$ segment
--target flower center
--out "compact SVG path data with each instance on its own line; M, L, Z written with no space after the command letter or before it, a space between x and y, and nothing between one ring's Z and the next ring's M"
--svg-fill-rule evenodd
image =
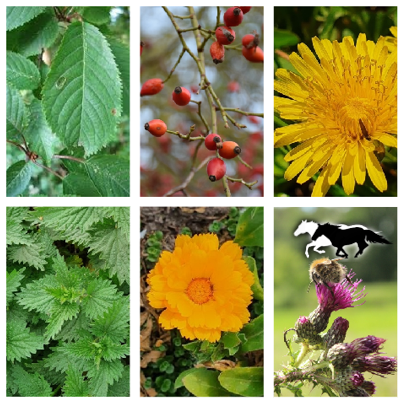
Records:
M203 304L207 302L212 299L213 295L213 286L209 279L205 278L196 278L191 281L187 288L186 292L188 296L194 303L199 304Z

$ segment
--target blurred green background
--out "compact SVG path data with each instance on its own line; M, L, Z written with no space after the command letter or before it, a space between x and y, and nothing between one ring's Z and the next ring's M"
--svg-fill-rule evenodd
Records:
M323 257L335 258L336 247L325 247L326 254L315 253L310 247L308 259L304 254L306 245L312 241L308 233L294 237L294 232L302 220L312 220L320 223L329 222L335 224L360 224L374 231L378 231L393 244L389 245L371 244L359 258L354 258L357 248L357 244L344 248L350 257L341 261L342 264L356 273L356 278L363 280L359 288L365 286L367 295L357 303L367 302L360 307L343 309L332 314L329 325L339 316L347 319L350 323L345 342L349 342L356 338L372 335L386 339L382 351L388 356L397 356L397 208L371 207L367 208L274 208L274 249L275 253L274 262L274 371L280 370L288 362L287 350L283 340L283 331L294 326L299 316L306 316L318 306L314 287L307 293L309 281L308 269L313 260ZM375 396L383 397L397 396L397 375L390 375L384 378L365 373L365 379L375 381L377 389ZM303 389L304 396L320 396L320 389L311 390L313 386L309 385ZM283 396L293 395L282 388ZM293 332L289 332L288 338L292 338ZM293 349L298 349L298 345L293 344Z
M274 7L274 72L280 67L298 73L287 59L292 52L297 52L297 44L303 42L313 51L312 38L316 36L322 39L336 40L341 41L344 36L352 36L355 42L360 33L365 33L368 40L376 41L381 36L391 36L390 27L397 26L397 7L325 7ZM296 178L290 181L284 180L284 173L289 164L284 161L284 156L293 148L290 146L274 149L274 186L275 196L310 196L314 183L313 179L303 184L296 183ZM386 147L386 151L383 164L388 184L388 190L382 193L375 188L368 176L363 186L356 185L353 196L397 196L397 149ZM327 195L332 196L346 196L339 179L336 184L331 187ZM294 122L290 121L284 121L275 113L275 129ZM317 179L318 174L313 178Z

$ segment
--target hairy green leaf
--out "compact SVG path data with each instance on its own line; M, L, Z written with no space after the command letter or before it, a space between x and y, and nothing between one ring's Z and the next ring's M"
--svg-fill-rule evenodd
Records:
M120 379L111 386L109 387L108 392L108 397L128 397L130 396L130 392L129 388L130 384L130 375L129 366L125 366L122 375Z
M53 302L50 321L46 329L45 337L49 338L53 338L61 329L65 321L70 320L77 315L80 309L78 303L74 302L61 302L57 300Z
M41 336L30 332L30 328L26 328L26 322L7 322L7 360L14 362L14 360L20 361L23 357L24 358L30 357L30 355L40 349L43 349L44 342L44 338Z
M86 397L89 395L88 388L88 382L83 379L82 372L77 369L73 366L69 366L64 386L63 385L64 397Z
M7 134L7 139L21 141L20 135L23 131L28 121L28 114L23 100L18 90L14 88L7 84L6 102Z
M48 397L51 395L52 391L50 384L46 381L44 377L36 372L32 374L25 371L21 366L18 366L13 369L13 377L18 384L19 395L25 397Z
M23 7L19 6L17 7L7 6L6 11L7 9L6 24L6 30L9 31L22 25L31 20L38 15L45 11L46 7Z
M98 367L95 363L89 367L88 376L91 378L89 382L90 392L95 396L100 396L102 397L107 396L108 385L111 385L121 377L124 367L120 360L116 360L111 362L102 361Z
M21 273L24 271L25 267L18 270L20 271L14 270L11 273L7 272L6 283L6 293L7 305L12 300L14 296L14 292L16 292L21 284L21 282L20 282L24 277L25 276Z
M10 166L7 170L7 180L6 178L7 186L7 196L11 197L13 196L17 196L23 192L27 187L31 178L32 173L31 170L31 162L20 161Z
M6 53L6 75L7 83L17 89L22 90L32 90L38 87L40 80L40 74L38 69L35 64L20 54L8 51Z
M24 229L21 222L21 218L16 218L9 214L9 208L7 208L7 217L6 240L6 245L17 244L24 244L28 245L32 244L32 239L31 235L27 234L26 229Z
M33 99L29 107L30 115L31 117L30 122L24 132L25 138L30 147L30 150L33 151L42 158L45 164L49 164L53 155L54 155L56 138L49 127L46 121L42 110L42 106L40 101L36 99Z
M83 145L87 156L93 154L105 146L114 136L117 120L120 115L120 101L121 85L118 70L111 51L105 38L96 27L84 22L75 22L68 27L43 88L43 104L46 118L55 134L68 146Z
M55 41L59 31L58 23L52 11L48 11L41 14L22 26L7 33L7 49L21 54L26 57L40 54L43 48L49 48Z

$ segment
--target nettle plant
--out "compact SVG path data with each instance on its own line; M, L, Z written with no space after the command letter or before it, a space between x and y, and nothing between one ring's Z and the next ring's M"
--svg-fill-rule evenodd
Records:
M143 396L187 396L192 395L200 397L227 396L263 397L263 324L264 320L263 309L264 292L261 284L263 249L263 207L246 209L239 217L235 237L220 244L218 234L211 233L190 235L190 229L184 230L177 236L174 251L163 251L156 263L156 253L161 250L161 241L164 236L161 232L150 235L146 244L146 259L155 265L147 274L147 301L142 301L142 336L150 331L158 313L159 330L171 331L171 338L152 336L150 344L143 344L141 386ZM216 221L211 230L220 231L218 224L227 225Z
M43 397L48 396L82 397L93 396L129 396L129 208L109 208L98 207L22 208L7 208L7 396Z
M7 104L6 108L7 124L7 196L45 195L50 196L129 196L129 8L125 7L7 7Z
M141 95L141 118L146 134L142 140L142 195L185 196L191 195L214 196L223 194L223 189L226 196L237 195L255 196L263 194L262 128L263 108L263 52L261 48L263 24L263 7L187 7L184 14L176 16L176 9L143 8L140 51L142 80Z

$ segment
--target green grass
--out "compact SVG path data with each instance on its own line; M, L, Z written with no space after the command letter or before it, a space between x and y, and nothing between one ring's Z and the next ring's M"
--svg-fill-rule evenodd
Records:
M329 327L336 318L340 316L349 321L349 327L345 342L349 342L357 338L373 335L387 340L383 346L382 352L387 356L397 356L397 285L393 283L376 283L367 285L366 290L368 295L359 302L366 301L364 305L354 308L350 308L334 312L330 319ZM292 327L299 316L307 316L316 306L317 302L313 300L313 296L311 292L308 298L313 304L310 308L304 307L306 302L302 303L301 307L284 309L275 306L274 317L274 370L280 370L288 360L286 347L283 340L283 331ZM397 397L397 375L389 375L385 379L365 372L365 379L376 383L376 392L375 397ZM320 396L320 389L311 390L313 386L309 385L303 389L303 395L313 397ZM293 396L286 390L282 390L283 396ZM292 337L294 331L289 331L288 338ZM298 349L296 343L293 348Z

